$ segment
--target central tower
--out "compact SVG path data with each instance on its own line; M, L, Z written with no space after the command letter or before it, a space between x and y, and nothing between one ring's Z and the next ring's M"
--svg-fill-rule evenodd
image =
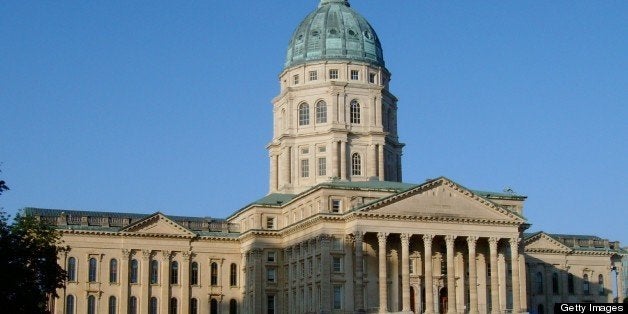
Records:
M299 193L319 183L337 180L348 181L401 181L401 159L403 144L399 142L397 132L397 98L389 92L390 72L386 69L380 41L375 31L365 19L351 8L348 0L321 0L317 8L304 19L294 32L289 43L285 65L280 75L280 94L273 99L273 139L267 147L270 158L270 193Z

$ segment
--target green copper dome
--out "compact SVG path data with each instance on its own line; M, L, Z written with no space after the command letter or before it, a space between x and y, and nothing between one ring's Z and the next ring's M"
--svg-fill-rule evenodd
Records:
M378 37L374 30L365 18L350 8L348 0L322 0L316 10L308 15L298 26L291 39L288 48L285 68L312 61L327 60L340 60L359 61L381 66L385 66L381 45Z

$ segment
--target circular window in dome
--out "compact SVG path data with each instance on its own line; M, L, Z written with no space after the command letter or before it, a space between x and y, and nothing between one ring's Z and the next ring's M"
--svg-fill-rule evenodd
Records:
M299 34L297 38L297 41L300 42L303 40L303 35L301 34Z
M349 30L348 33L350 36L354 36L355 38L356 34L355 31L351 30Z
M329 30L329 34L332 35L337 35L338 31L337 30L332 28L332 29Z
M319 36L319 32L318 30L314 30L311 32L311 36L315 36L313 37Z
M364 31L364 36L368 39L373 39L373 35L367 30Z

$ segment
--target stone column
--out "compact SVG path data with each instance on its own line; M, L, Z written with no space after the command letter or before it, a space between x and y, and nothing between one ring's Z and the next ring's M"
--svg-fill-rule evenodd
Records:
M620 261L617 265L616 270L617 274L616 276L617 280L618 294L618 302L623 302L623 300L626 296L625 297L624 277L624 273L622 265Z
M122 249L122 258L120 263L119 272L119 277L118 279L121 287L121 291L119 299L119 303L120 313L128 313L129 288L129 272L128 274L129 269L128 264L129 266L129 259L131 251L127 249Z
M340 178L343 180L347 180L347 164L346 166L347 158L347 151L346 153L347 142L343 140L343 141L340 142Z
M513 313L517 314L521 312L520 303L520 294L519 271L519 238L512 238L509 240L511 251L511 256L512 278L513 300Z
M192 252L183 252L182 255L181 268L180 277L181 289L181 293L180 312L185 313L189 310L190 290L190 260L192 256Z
M331 172L330 172L332 177L340 178L340 171L338 163L339 162L338 157L338 144L339 146L338 141L334 140L331 143Z
M253 299L251 299L254 314L255 313L262 313L263 309L263 279L262 272L263 274L262 261L262 249L256 248L250 250L253 263L253 287L254 285L253 294Z
M148 313L149 306L150 292L149 288L151 287L150 280L150 274L151 250L142 250L142 263L139 270L141 275L141 294L138 300L138 313Z
M411 235L405 233L400 235L401 243L401 261L402 291L402 312L410 312L410 285L409 262L409 243Z
M386 241L388 234L380 232L377 234L378 242L379 268L379 295L380 309L380 313L386 313L388 309L387 298L387 280L386 257Z
M377 152L376 145L374 144L370 144L368 150L369 148L369 157L367 163L366 162L368 168L366 170L368 171L366 171L369 177L376 177L377 175Z
M277 191L278 185L278 155L277 155L273 153L270 157L271 164L270 167L271 171L270 180L271 180L270 185L270 192L273 193Z
M170 265L171 251L162 251L161 270L160 279L161 287L161 292L159 306L160 304L160 313L168 313L168 307L170 299L169 271Z
M474 236L468 236L467 239L468 249L469 255L468 259L469 271L469 314L478 314L478 308L477 273L476 256L476 245L478 237Z
M283 182L282 182L284 187L291 182L290 181L291 176L290 174L291 170L290 159L291 161L290 152L290 148L291 147L288 146L284 147L283 158L284 159L283 166Z
M457 313L456 304L456 294L455 279L454 256L454 245L456 236L452 235L445 236L446 243L447 257L446 255L447 263L447 283L448 305L448 313L453 314Z
M497 258L497 246L498 238L494 237L489 238L490 262L491 290L491 313L495 314L499 313L499 295L498 274L497 267L498 263Z
M434 235L426 234L423 235L424 247L424 261L425 269L424 273L425 281L424 279L425 285L425 314L433 314L434 312L433 285L432 252L432 243Z
M384 145L380 144L379 146L378 153L379 154L378 159L378 170L379 168L378 174L380 182L385 180L385 176L384 157Z
M365 310L364 303L364 287L363 278L364 274L363 265L363 233L359 231L354 233L355 241L355 282L356 282L354 291L355 309L359 311L361 310Z
M321 235L319 237L321 253L321 300L323 300L323 304L321 304L321 307L324 312L327 313L331 312L331 303L330 301L332 296L331 277L331 270L330 247L331 237L328 235Z

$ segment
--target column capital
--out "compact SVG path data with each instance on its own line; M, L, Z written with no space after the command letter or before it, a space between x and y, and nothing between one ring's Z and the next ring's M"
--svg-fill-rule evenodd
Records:
M454 242L457 237L458 236L452 235L446 235L445 237L446 245L449 246L453 246L454 244Z
M358 238L361 242L362 241L364 236L364 232L360 231L355 231L354 230L353 235L357 241Z
M151 256L152 251L150 250L142 250L142 259L145 260L149 260Z
M385 243L386 240L389 234L389 233L382 232L378 232L377 234L378 242L381 243Z
M127 249L123 249L121 250L123 258L128 259L131 253L131 250Z
M161 252L162 256L162 260L166 261L170 260L170 259L172 255L172 251L166 250L162 251Z
M186 261L186 262L190 260L194 253L191 251L184 251L183 253L182 251L182 256L184 261Z
M424 234L422 237L424 242L426 246L431 246L434 236L433 234Z
M411 234L406 233L402 233L401 235L400 233L400 238L402 243L409 243L409 242L411 235Z
M474 248L477 242L478 238L477 236L467 236L467 244L468 242L469 246L474 246Z
M490 237L488 240L490 248L493 250L496 250L497 248L497 244L499 240L499 238L495 237Z
M513 238L509 238L509 242L511 246L511 248L518 248L521 238L517 237Z

